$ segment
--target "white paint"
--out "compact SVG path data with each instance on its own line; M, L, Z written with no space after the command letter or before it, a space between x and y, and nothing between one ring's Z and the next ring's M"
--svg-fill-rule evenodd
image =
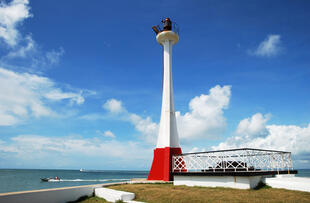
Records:
M278 174L280 175L275 175L276 178L288 178L295 177L295 174Z
M164 147L178 148L180 147L178 134L176 120L174 105L173 91L172 72L172 46L178 42L179 37L175 32L169 31L163 31L157 35L157 40L163 47L164 62L163 79L163 89L162 104L160 124L158 139L157 144L157 148L166 148Z
M279 188L291 190L296 190L301 191L310 192L310 178L306 178L290 176L277 176L273 178L266 178L265 183L273 188Z
M40 190L30 191L17 192L5 193L0 194L0 202L3 203L23 203L27 202L36 203L62 203L70 201L74 201L81 197L86 195L88 196L92 196L95 188L100 187L101 187L108 184L100 184L96 185L78 186L75 187L57 188Z
M130 201L134 199L135 198L135 194L133 193L120 191L107 188L96 188L95 191L95 195L98 197L103 198L108 201L111 202L116 202L118 200L126 201Z
M126 182L129 184L164 184L171 183L172 185L173 181L169 181L157 180L131 180Z
M264 181L262 176L182 176L174 175L174 185L198 186L213 187L224 187L242 189L251 189L255 188L260 181Z
M170 31L164 31L160 33L156 36L156 38L159 44L160 43L162 46L163 44L166 40L167 39L171 41L173 46L175 44L179 41L179 37L178 34L174 33L176 32Z

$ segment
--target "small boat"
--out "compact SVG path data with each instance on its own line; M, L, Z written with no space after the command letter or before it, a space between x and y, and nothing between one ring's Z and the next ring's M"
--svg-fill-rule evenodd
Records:
M56 178L41 178L41 181L46 182L57 182L61 180L59 177L54 177Z
M80 172L83 172L85 170L82 168L81 167Z
M47 181L51 178L41 178L41 181L45 182L49 182Z

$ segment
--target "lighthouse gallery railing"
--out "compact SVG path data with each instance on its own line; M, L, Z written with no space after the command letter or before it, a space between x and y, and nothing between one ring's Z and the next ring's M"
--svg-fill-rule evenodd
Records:
M239 149L225 150L202 152L196 153L189 153L178 155L172 157L172 172L216 172L220 171L224 172L251 171L268 171L293 170L293 167L290 152L269 150L256 149L248 148L243 148Z

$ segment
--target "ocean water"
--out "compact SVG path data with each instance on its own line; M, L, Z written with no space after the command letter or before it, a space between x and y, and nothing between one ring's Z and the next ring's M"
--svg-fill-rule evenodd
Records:
M147 178L148 171L108 171L85 171L81 172L78 170L49 170L27 169L0 169L0 193L22 191L43 189L64 187L86 185L105 183L117 182L129 180L133 178ZM54 177L56 176L60 177L61 181L57 182L42 182L40 178Z
M297 177L309 177L310 179L310 169L295 169L298 170L298 174L294 175Z
M22 191L43 189L64 187L86 185L116 182L129 180L133 178L147 178L148 171L111 171L113 170L105 171L87 171L81 172L78 170L49 170L27 169L0 169L0 193ZM297 177L309 177L310 182L310 169L299 169L298 172ZM57 176L61 178L61 182L42 182L40 178L50 177L54 177Z

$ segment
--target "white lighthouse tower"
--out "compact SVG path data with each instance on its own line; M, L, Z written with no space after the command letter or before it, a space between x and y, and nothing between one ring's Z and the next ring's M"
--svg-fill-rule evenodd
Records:
M157 42L163 46L163 87L162 104L161 113L160 126L156 149L154 151L154 156L152 166L147 180L161 180L168 181L172 179L171 173L172 161L172 155L182 154L182 151L180 147L177 127L175 114L174 103L173 91L172 72L172 47L178 42L179 38L178 34L172 28L172 23L168 17L163 22L163 30L158 26L154 26L153 29L156 32L157 36L156 35Z

